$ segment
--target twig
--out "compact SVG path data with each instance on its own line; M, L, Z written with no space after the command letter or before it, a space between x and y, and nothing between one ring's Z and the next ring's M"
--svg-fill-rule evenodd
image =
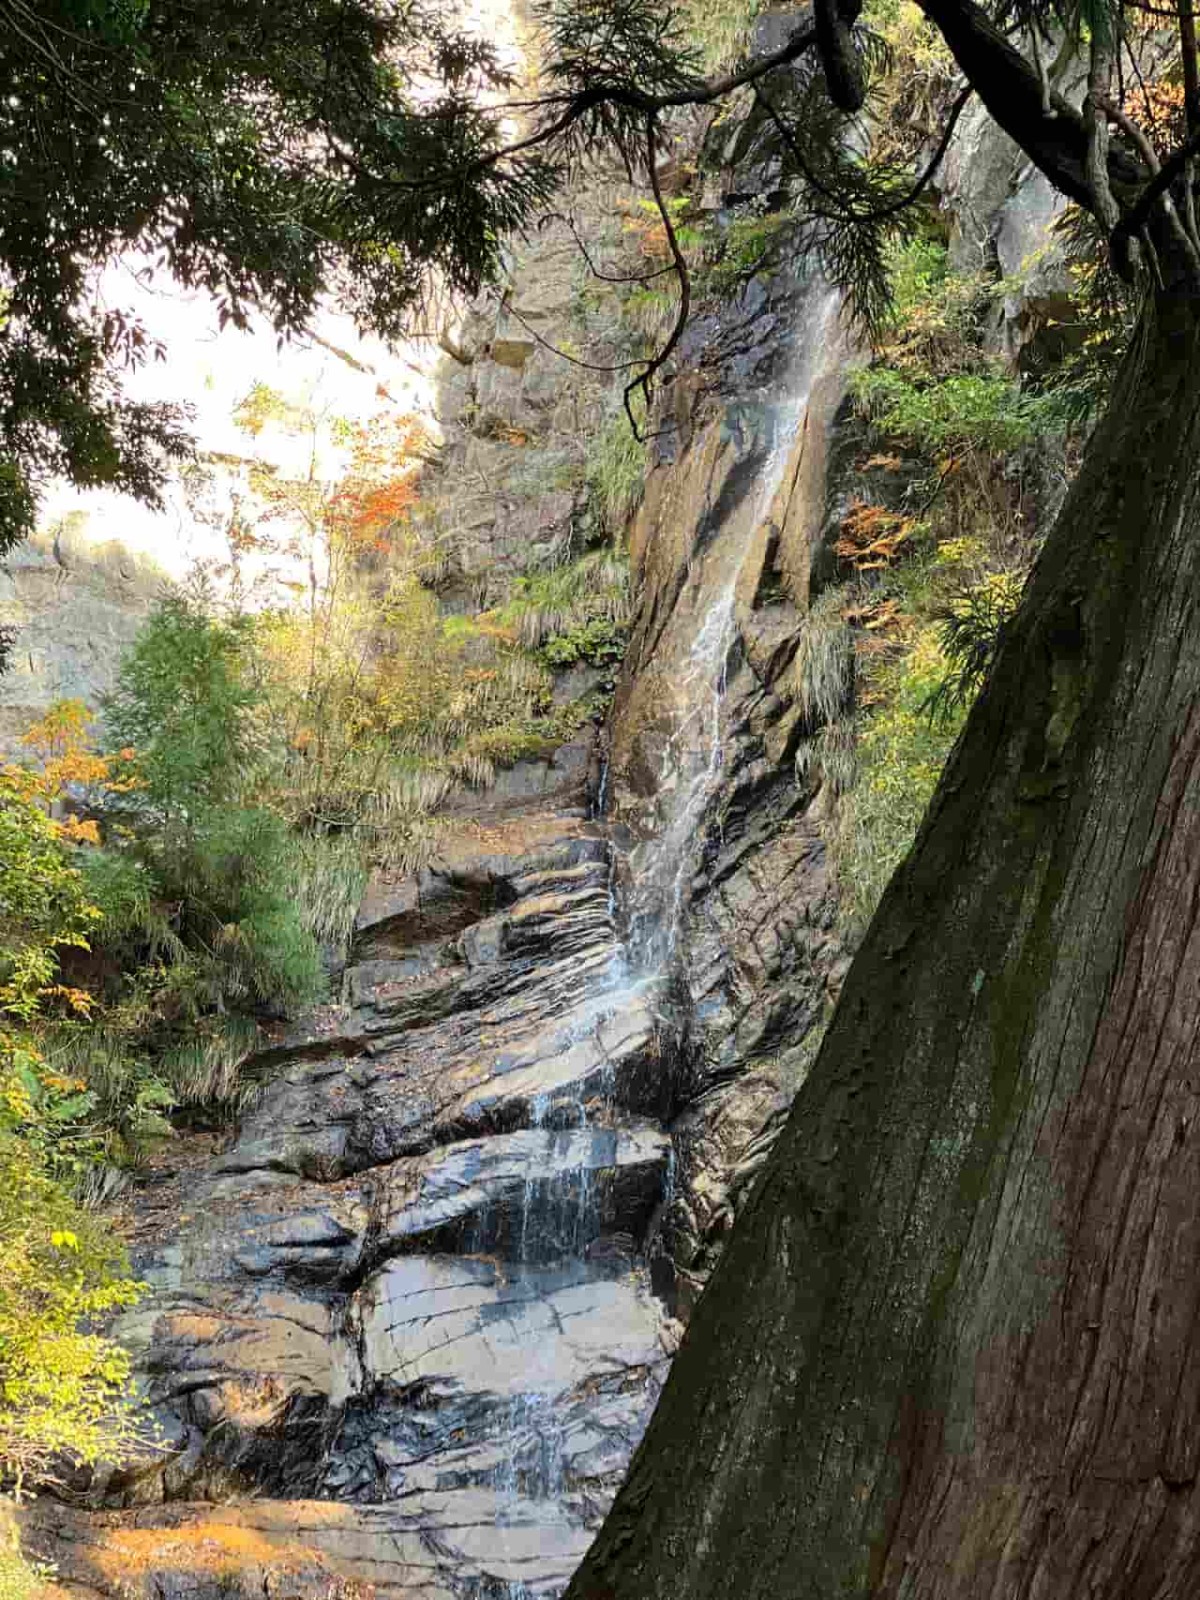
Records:
M798 28L783 48L723 79L698 83L692 88L655 96L633 88L605 84L568 96L550 96L540 103L546 106L562 104L566 107L561 116L521 139L481 157L452 172L455 180L463 181L527 151L552 142L591 111L605 104L619 105L651 117L663 111L693 105L710 105L742 87L752 85L771 73L799 59L817 41L813 26ZM435 188L445 182L449 173L422 179L375 179L389 187L415 191Z
M574 356L555 346L542 336L518 310L501 296L496 295L503 309L513 316L537 343L559 358L579 368L598 373L609 374L629 370L635 366L641 365L642 361L636 359L609 365L592 363Z
M1162 208L1172 232L1186 257L1194 280L1200 285L1200 238L1196 232L1193 197L1191 192L1190 163L1184 162L1186 220L1181 219L1168 188L1162 195ZM1137 148L1153 177L1160 172L1160 163L1152 142L1141 127L1135 122L1116 104L1102 96L1097 103Z
M690 274L661 187L657 166L657 151L656 112L650 112L646 124L646 149L649 177L655 203L662 221L680 285L680 299L675 324L666 342L649 362L643 373L624 388L623 403L636 439L644 444L646 437L639 428L632 407L632 394L640 388L649 413L651 383L654 377L662 368L680 341L690 315L691 293Z
M800 167L806 181L839 209L832 219L850 223L863 224L884 220L913 204L933 179L944 158L958 121L973 92L972 85L967 85L961 92L952 108L935 152L922 174L905 194L874 209L861 212L844 203L836 193L825 185L811 167L794 134L759 87L754 92Z
M674 263L670 263L649 273L633 275L610 275L600 270L594 263L585 243L571 218L567 214L551 212L544 215L539 222L539 229L552 221L562 221L571 233L575 243L593 276L600 281L615 284L640 284L650 282L675 270Z
M1113 230L1114 237L1132 238L1139 234L1148 221L1154 206L1169 189L1179 175L1186 170L1191 160L1200 150L1200 131L1196 132L1173 152L1141 192L1134 204L1119 221Z

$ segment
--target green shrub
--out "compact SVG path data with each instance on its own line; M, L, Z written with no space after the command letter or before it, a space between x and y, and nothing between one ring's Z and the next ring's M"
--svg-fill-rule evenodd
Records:
M24 1558L18 1546L11 1549L0 1549L0 1600L36 1600L53 1574L49 1569L30 1562Z
M124 953L163 963L170 975L163 989L185 1000L188 1020L208 1010L245 1009L310 1000L319 992L321 970L316 944L298 901L298 851L284 817L255 800L264 776L269 724L262 693L251 681L246 659L252 640L248 627L220 622L191 599L175 597L165 602L144 627L122 666L104 717L109 738L129 750L128 772L136 786L122 799L123 832L89 868L90 881L108 915L108 936Z
M927 381L883 366L858 370L852 377L852 388L859 405L883 435L903 445L936 454L972 448L995 454L1015 451L1060 426L1061 408L1052 396L1025 393L1017 382L998 372L965 374Z
M215 618L200 599L175 594L164 600L143 626L121 665L114 690L104 705L105 733L112 747L128 747L134 754L131 776L139 786L128 798L134 815L174 832L186 832L196 810L232 802L245 791L248 773L255 767L261 741L254 737L254 717L262 701L249 679L245 664L251 631L248 621L228 623Z
M296 851L284 819L264 807L223 807L197 812L174 851L169 840L145 839L140 847L155 873L160 893L179 906L178 931L193 966L210 988L210 1003L216 1010L233 1003L253 1008L267 1004L291 1005L315 998L320 986L320 966L316 945L304 923L297 897Z
M623 627L631 614L627 562L607 548L588 553L573 562L518 579L508 602L493 615L500 626L511 630L522 645L532 650L598 619Z
M838 809L827 835L838 880L840 906L845 920L857 932L865 928L893 872L911 846L946 759L966 715L961 704L943 716L931 715L929 706L949 671L936 625L925 626L905 653L877 669L871 688L874 705L860 715L857 731L856 780Z
M582 663L597 667L613 666L623 658L626 646L626 628L620 623L608 617L598 617L552 636L544 642L539 651L540 657L550 667L563 668Z
M135 1304L142 1287L127 1277L124 1254L109 1225L80 1211L65 1190L47 1174L37 1152L0 1119L0 1481L20 1493L25 1486L53 1477L60 1462L83 1463L119 1458L138 1443L139 1435L130 1401L128 1356L96 1323L108 1312Z
M58 976L60 952L72 948L84 948L101 915L88 898L86 886L57 825L45 812L36 793L17 771L0 772L0 1027L6 1017L30 1021L41 1009Z
M591 516L598 533L614 544L621 539L642 494L647 462L646 445L637 438L623 409L609 416L588 462L585 478Z

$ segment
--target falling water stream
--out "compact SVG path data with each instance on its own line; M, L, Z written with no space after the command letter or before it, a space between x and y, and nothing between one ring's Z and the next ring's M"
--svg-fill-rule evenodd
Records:
M705 846L706 822L721 785L727 737L726 692L739 647L738 593L751 542L732 550L719 537L693 559L669 626L691 632L671 655L687 664L671 686L670 731L663 745L655 797L656 825L650 837L634 846L626 864L624 893L619 895L615 853L610 859L608 914L613 930L613 954L605 969L580 995L559 1037L563 1051L648 996L661 1005L683 957L690 885ZM553 1393L538 1382L541 1351L528 1352L528 1383L497 1414L497 1535L501 1545L531 1499L564 1505L569 1493L563 1427ZM601 1230L592 1165L585 1164L549 1179L526 1178L511 1273L522 1279L550 1271L568 1277L589 1272L588 1252ZM766 411L771 436L757 485L757 521L768 515L805 417L813 369L837 300L822 287L798 340L787 392ZM594 1078L568 1095L533 1102L530 1126L544 1130L548 1155L555 1141L588 1132L602 1138L612 1117L612 1083L597 1086ZM547 1592L516 1580L480 1592L510 1600L543 1600ZM597 811L602 819L610 788L607 770L602 775ZM674 1184L674 1152L671 1148L664 1182Z

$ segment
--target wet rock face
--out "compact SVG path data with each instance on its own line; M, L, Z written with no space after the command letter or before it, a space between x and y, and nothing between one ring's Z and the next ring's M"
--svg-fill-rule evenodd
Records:
M811 727L794 672L810 591L823 556L826 449L846 358L834 299L819 285L790 283L694 333L719 345L726 379L693 391L686 424L655 471L633 541L644 601L609 731L608 775L589 796L594 751L574 745L458 820L439 857L417 876L370 887L340 1001L279 1031L256 1063L263 1091L231 1138L178 1146L136 1191L129 1220L137 1270L152 1292L123 1323L163 1447L142 1464L91 1484L86 1509L34 1508L30 1541L74 1585L123 1596L346 1595L364 1585L410 1600L548 1600L562 1592L629 1465L687 1315L802 1079L843 968L819 824L821 797L796 784L792 753Z
M402 1595L541 1596L560 1592L615 1491L664 1376L676 1333L645 1266L672 1158L671 1137L645 1107L670 1107L677 1090L651 1005L622 984L607 838L566 795L555 809L502 815L470 830L420 879L376 887L363 909L358 943L365 959L346 974L347 1001L274 1043L272 1081L232 1142L185 1170L161 1169L136 1199L137 1267L153 1294L124 1324L166 1447L145 1464L93 1486L91 1498L110 1509L40 1520L38 1534L73 1581L107 1589L114 1548L143 1552L142 1592L163 1593L164 1575L188 1593L261 1587L262 1571L291 1570L298 1592L359 1580ZM205 1567L205 1540L226 1553L216 1576Z
M845 357L834 299L817 284L776 285L757 312L788 330L789 363L756 337L754 313L708 330L726 353L742 338L737 392L710 386L654 475L633 542L643 588L641 617L612 719L603 817L581 784L594 762L580 749L466 818L426 872L373 886L362 908L342 1002L280 1031L257 1063L266 1086L234 1136L215 1149L180 1149L137 1193L130 1229L151 1295L124 1323L165 1447L145 1464L92 1485L90 1510L35 1509L32 1541L72 1583L125 1595L329 1595L365 1585L409 1600L547 1600L561 1593L626 1471L689 1311L800 1084L843 969L819 824L821 797L796 784L792 754L809 727L794 669L823 536L826 450Z
M835 902L820 828L825 798L796 782L793 759L799 738L816 731L795 671L808 602L828 564L827 463L851 353L836 299L818 282L779 281L761 307L776 331L768 347L731 317L706 331L724 354L741 337L742 371L752 382L734 382L728 360L692 418L688 435L652 473L633 541L644 587L640 617L611 724L611 813L625 842L618 873L633 944L645 946L670 998L685 1093L673 1130L677 1168L655 1279L678 1314L687 1315L717 1257L740 1202L772 1145L810 1062L848 961L835 930Z

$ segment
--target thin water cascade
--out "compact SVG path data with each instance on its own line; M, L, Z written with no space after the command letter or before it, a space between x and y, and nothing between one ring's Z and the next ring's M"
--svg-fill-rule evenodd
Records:
M737 638L735 602L740 564L704 619L694 639L678 698L683 713L664 747L658 793L662 825L659 834L636 854L629 903L627 958L630 969L644 979L666 977L676 955L685 905L685 893L694 863L701 824L718 782L723 762L721 715L729 658Z
M645 559L646 604L591 816L578 805L576 750L548 791L481 805L427 873L376 884L362 910L345 1003L273 1041L262 1092L226 1146L144 1195L146 1276L169 1334L150 1374L180 1449L126 1503L173 1538L193 1512L167 1503L193 1497L204 1518L211 1485L250 1484L230 1514L290 1550L301 1519L320 1571L394 1595L418 1587L457 1600L554 1600L563 1593L637 1446L688 1315L739 1203L744 1150L755 1152L791 1085L760 1022L822 1000L827 966L793 976L816 942L792 938L796 862L807 872L804 797L768 752L783 747L786 684L758 663L784 663L801 621L763 580L807 513L791 487L818 492L820 462L803 456L810 369L823 374L812 408L814 438L833 415L843 355L809 286L790 378L764 338L743 395L705 418L647 502L647 521L664 534ZM759 983L755 958L785 956ZM327 1515L296 1511L298 1500L335 1506ZM815 869L802 908L821 906Z
M712 834L708 820L720 794L731 730L727 700L731 677L741 667L739 607L752 541L718 538L693 558L669 625L678 632L670 655L685 666L673 679L653 803L653 826L622 863L610 845L606 913L612 936L611 956L599 971L583 980L556 1043L562 1057L586 1038L603 1043L604 1031L634 1006L650 1004L662 1027L676 1027L670 992L685 960L691 883ZM505 1273L520 1293L542 1294L548 1285L590 1282L608 1270L591 1255L602 1233L597 1173L614 1157L590 1147L610 1139L615 1150L620 1114L613 1074L602 1070L530 1100L529 1127L545 1135L544 1157L530 1156ZM548 1342L526 1350L519 1389L494 1415L496 1535L501 1556L518 1547L533 1503L544 1525L565 1522L571 1514L571 1450L565 1409L554 1387L555 1352ZM811 315L794 357L789 392L762 412L770 438L755 490L752 521L760 526L771 510L805 418L814 368L838 301L817 285ZM509 1577L481 1588L479 1600L548 1600L557 1591ZM659 1201L670 1205L677 1182L675 1145L668 1143ZM602 823L611 797L612 773L604 763L593 816Z
M740 549L720 540L692 561L686 586L672 616L672 627L693 630L687 647L670 652L687 664L671 687L673 728L663 744L654 803L656 827L630 854L626 901L627 932L622 977L640 985L670 980L678 960L688 901L688 887L705 845L705 818L719 789L729 731L724 725L729 672L739 646L738 593L752 545L750 534L770 513L806 415L814 370L839 302L837 296L821 286L816 293L816 313L807 326L794 359L791 391L766 411L771 443L758 480L752 519Z

